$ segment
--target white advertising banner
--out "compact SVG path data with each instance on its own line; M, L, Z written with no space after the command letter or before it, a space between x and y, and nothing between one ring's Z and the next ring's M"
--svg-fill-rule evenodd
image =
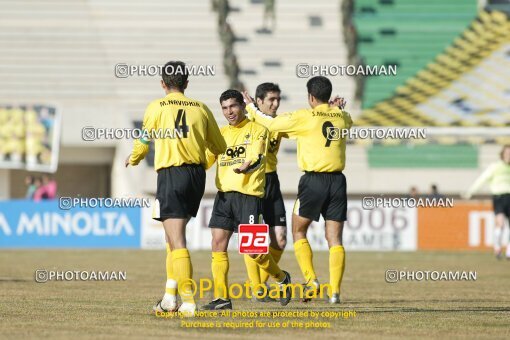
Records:
M375 251L413 251L417 249L417 220L416 209L410 208L376 208L371 210L363 209L361 201L348 201L347 222L344 227L343 238L343 243L346 250ZM187 245L189 250L211 250L211 234L208 225L214 201L210 199L204 199L201 204L197 217L190 220L187 227ZM143 249L165 249L165 241L162 223L152 219L152 208L144 208L142 215L141 245ZM325 234L324 220L320 218L319 222L312 222L308 232L308 239L313 250L328 250ZM285 200L287 212L288 244L287 249L293 249L291 226L292 211L294 200ZM236 249L238 236L234 235L230 242L230 249Z

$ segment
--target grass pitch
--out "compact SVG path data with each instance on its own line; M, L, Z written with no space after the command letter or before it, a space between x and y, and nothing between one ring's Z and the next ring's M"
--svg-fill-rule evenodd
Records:
M259 319L268 325L257 329L195 328L184 328L181 320L158 318L148 313L154 302L163 295L165 279L165 251L115 250L5 250L0 252L0 338L147 338L178 337L182 339L266 339L276 335L277 339L298 338L312 338L333 339L341 336L371 338L425 338L510 338L510 261L497 261L491 254L471 252L347 253L347 265L342 288L342 304L332 306L321 300L305 304L294 300L285 308L276 303L253 303L245 299L233 301L234 310L271 311L299 310L328 311L355 311L357 317L315 320L330 323L331 328L308 329L300 328L269 328L270 323L290 321L311 321L307 319ZM412 270L428 270L477 271L477 280L460 282L444 281L385 283L385 272L389 269ZM34 272L39 269L56 270L127 271L127 280L110 282L84 281L35 283ZM210 252L192 252L195 278L210 278ZM230 252L230 283L244 283L246 279L244 263L240 255ZM281 262L282 267L291 273L294 282L301 282L302 278L293 253L285 252ZM315 252L314 263L321 282L327 282L328 252ZM249 319L237 320L193 318L202 321L249 321ZM203 304L209 301L208 297L198 301Z

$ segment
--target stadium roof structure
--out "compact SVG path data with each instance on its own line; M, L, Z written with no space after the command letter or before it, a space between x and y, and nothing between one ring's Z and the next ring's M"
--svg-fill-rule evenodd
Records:
M423 69L414 76L408 79L404 86L398 87L393 96L364 111L355 121L355 126L412 126L449 127L510 127L510 55L510 21L505 13L496 11L492 12L482 11L466 30L448 47ZM508 142L509 138L501 137L492 140L501 143Z

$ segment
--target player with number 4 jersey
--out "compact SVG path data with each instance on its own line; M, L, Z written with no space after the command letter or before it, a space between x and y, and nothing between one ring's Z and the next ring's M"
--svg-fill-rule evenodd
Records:
M166 291L164 297L152 308L156 312L176 311L178 307L176 295L179 286L183 303L179 308L179 312L190 316L194 315L197 308L193 296L181 293L187 291L193 274L190 255L186 246L186 236L185 227L190 218L196 216L205 188L206 146L211 154L218 155L225 151L226 145L211 111L203 103L185 96L184 91L189 83L185 64L181 62L170 62L165 65L161 85L167 95L150 103L146 110L143 122L144 135L153 136L155 145L155 158L154 165L158 174L156 199L153 209L153 218L162 222L165 230L167 245L166 267L167 273ZM126 166L139 164L149 150L150 141L144 137L135 141L132 152L126 161ZM171 69L175 73L167 73Z

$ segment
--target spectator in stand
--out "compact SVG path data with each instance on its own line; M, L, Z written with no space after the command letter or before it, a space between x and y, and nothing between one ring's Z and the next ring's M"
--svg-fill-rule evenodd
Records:
M230 10L230 8L228 0L217 0L216 3L216 9L218 13L218 28L221 33L222 26L226 24L227 17Z
M276 27L276 23L275 4L275 0L265 0L264 3L265 7L264 7L263 28L268 32L274 31ZM268 21L271 21L271 28L269 28L268 23Z
M429 198L435 198L440 199L444 198L444 195L440 194L439 192L436 184L432 184L431 187L431 195L430 193Z
M27 187L27 189L25 197L27 199L33 199L34 194L37 188L36 189L35 181L34 177L29 175L25 177L25 184Z
M233 45L235 41L235 36L230 24L227 22L222 26L221 27L221 38L224 48L225 54L233 54Z
M37 180L39 181L40 185L36 190L34 194L34 201L39 201L43 199L54 199L56 198L57 186L56 181L48 176L50 175L45 174L44 176L43 174L42 181L39 177Z
M409 197L409 198L413 198L416 199L420 197L419 193L416 187L414 186L410 188Z
M57 195L57 184L55 180L49 175L45 173L42 177L43 186L45 187L45 192L47 196L47 199L55 199Z
M44 198L43 197L44 191L42 183L42 179L39 177L35 177L34 179L34 183L35 189L34 193L32 197L34 201L39 201Z

